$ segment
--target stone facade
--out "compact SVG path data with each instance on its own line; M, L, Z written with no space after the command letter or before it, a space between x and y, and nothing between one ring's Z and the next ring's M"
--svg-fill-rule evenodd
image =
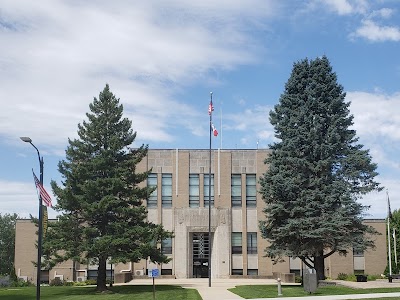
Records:
M129 273L135 278L146 275L147 270L158 267L163 275L181 278L204 277L209 275L203 272L207 266L207 252L211 247L211 274L212 278L248 277L272 278L278 274L299 273L303 264L297 259L286 258L284 262L275 264L268 258L264 257L264 249L269 245L259 234L258 223L265 218L263 210L265 204L262 200L261 195L257 193L255 202L251 205L246 202L246 184L248 174L257 178L256 190L260 189L258 179L268 169L264 162L270 150L213 150L211 154L211 170L209 162L210 158L209 150L166 149L160 150L150 149L147 156L138 164L137 172L149 170L157 176L157 204L148 208L148 220L155 223L163 224L166 229L174 232L172 243L171 263L156 266L145 260L137 263L121 264L108 267L113 269L114 274ZM326 259L326 276L334 278L340 273L352 274L355 270L371 274L381 274L386 266L385 220L365 220L383 234L376 237L376 249L367 251L361 255L354 256L351 252L345 258L336 254ZM16 230L16 249L15 253L16 271L19 276L35 282L36 270L31 262L36 260L35 236L36 227L28 220L18 220ZM70 262L66 262L49 271L44 271L49 280L61 275L66 280L83 280L91 276L93 267L84 266ZM193 173L198 179L198 206L190 207L190 177ZM172 181L168 188L168 196L172 197L172 206L163 206L163 174L171 174ZM208 184L205 179L211 172L213 179L214 204L211 208L211 224L209 228L209 213L207 192ZM239 205L232 205L232 174L238 178L241 197ZM232 234L240 235L241 244L238 251L233 251ZM255 246L251 248L251 241L247 239L254 239ZM210 228L212 241L207 240ZM116 276L115 278L130 278L130 276ZM142 186L148 184L143 181Z

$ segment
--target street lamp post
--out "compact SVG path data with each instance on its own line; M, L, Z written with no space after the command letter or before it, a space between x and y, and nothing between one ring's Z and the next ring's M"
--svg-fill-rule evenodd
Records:
M40 192L39 195L39 209L38 232L38 243L37 266L37 275L36 296L36 300L40 300L40 294L41 272L41 266L42 248L43 226L43 221L42 198ZM40 168L40 183L43 187L43 157L40 156L40 153L38 149L32 142L31 138L27 137L20 137L21 140L25 142L29 143L36 149L38 156Z

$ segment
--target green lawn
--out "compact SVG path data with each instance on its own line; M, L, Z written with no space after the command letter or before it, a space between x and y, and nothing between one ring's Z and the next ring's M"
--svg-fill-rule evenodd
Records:
M397 297L385 297L383 298L369 298L357 299L360 300L399 300L399 298Z
M246 299L259 298L267 298L278 297L277 292L277 285L245 285L241 286L237 286L234 288L228 290ZM312 294L316 296L329 295L363 294L377 293L400 292L400 288L384 288L362 289L356 289L340 286L327 286L323 287L319 287L316 292ZM282 293L284 297L308 296L309 294L304 291L303 287L296 285L297 286L286 285L282 285Z
M72 300L109 300L113 299L123 300L127 299L144 300L153 300L153 289L152 285L144 285L142 286L130 285L128 286L115 286L111 289L113 293L96 293L94 287L53 287L41 287L41 299ZM168 300L172 299L183 300L201 300L201 297L196 289L184 289L180 286L166 285L156 285L156 300ZM0 288L0 299L5 300L36 300L36 287L24 287L22 288Z

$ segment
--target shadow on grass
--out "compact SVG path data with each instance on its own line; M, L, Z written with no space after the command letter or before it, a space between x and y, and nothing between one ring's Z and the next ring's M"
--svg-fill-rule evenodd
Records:
M54 299L70 299L105 300L114 299L118 294L118 299L124 300L133 298L140 300L153 299L153 285L127 285L123 286L114 286L108 291L103 293L95 291L95 287L89 286L75 287L41 287L41 299L45 300ZM201 300L201 298L197 291L193 289L184 289L180 286L166 285L156 285L156 290L157 300L176 299L182 299ZM36 299L36 287L25 287L27 288L0 289L0 300L32 300Z
M318 287L317 291L311 294L313 296L344 295L357 294L383 293L400 292L400 288L380 288L362 289L358 289L347 287L336 285L338 286L328 286ZM246 299L257 298L273 298L278 297L277 286L273 285L243 285L241 286L237 286L228 290ZM310 296L310 293L305 292L302 286L283 285L282 288L282 293L284 297Z

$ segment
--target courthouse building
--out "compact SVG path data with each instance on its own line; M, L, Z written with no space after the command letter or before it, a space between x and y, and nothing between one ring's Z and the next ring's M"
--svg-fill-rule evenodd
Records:
M138 165L137 172L145 171L151 168L152 172L147 181L141 184L158 187L144 204L148 207L148 221L162 224L168 230L174 232L174 238L162 242L162 251L172 258L171 263L155 266L145 260L135 263L108 265L109 275L128 274L134 278L146 275L149 269L158 268L162 275L180 278L208 277L208 259L211 248L211 269L213 278L248 277L271 278L291 273L300 274L303 265L299 259L286 258L283 262L275 264L265 256L265 249L268 245L267 241L261 238L258 225L260 220L266 219L263 210L265 204L259 192L260 188L258 180L268 168L264 161L270 151L265 149L249 150L212 150L211 161L211 189L209 185L209 150L166 149L160 150L149 149L147 156ZM352 274L356 272L367 274L382 274L387 264L385 225L385 220L364 220L382 234L375 237L376 249L363 252L351 252L345 257L334 254L325 260L326 276L336 278L339 273ZM36 282L36 270L31 261L36 261L37 251L35 247L36 229L30 220L18 220L16 225L15 264L17 276ZM61 264L50 270L42 270L42 281L50 281L56 277L66 280L79 281L97 277L97 266L84 265L69 261ZM208 202L210 189L211 191L211 241L208 236L209 226L209 213Z

